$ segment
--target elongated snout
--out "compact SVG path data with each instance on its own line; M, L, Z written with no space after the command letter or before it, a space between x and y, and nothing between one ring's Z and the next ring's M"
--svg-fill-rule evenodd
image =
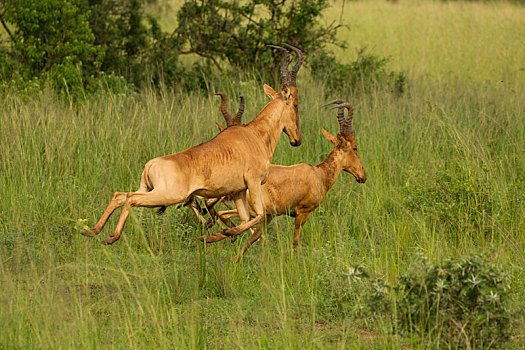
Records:
M365 183L367 179L367 175L364 169L357 171L354 169L344 169L342 170L353 175L358 183Z
M287 136L288 136L290 141L290 145L294 147L300 146L302 143L302 136L301 131L299 126L296 126L296 127L289 129L285 127L283 130Z
M354 175L358 183L365 183L367 179L367 175L363 168L357 175Z
M294 147L300 146L302 142L302 140L301 139L298 139L290 141L290 145Z

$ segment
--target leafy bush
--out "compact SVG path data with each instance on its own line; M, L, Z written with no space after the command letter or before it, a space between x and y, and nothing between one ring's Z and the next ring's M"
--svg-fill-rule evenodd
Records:
M177 56L178 46L178 41L161 31L159 24L154 18L144 14L143 0L80 0L79 5L89 16L89 24L95 38L95 43L103 50L104 54L101 63L100 70L109 74L115 74L123 77L137 87L151 78L157 85L161 80L173 81L174 77L180 73Z
M73 2L66 0L50 0L46 1L34 0L5 0L3 15L6 21L15 24L16 28L11 38L21 64L20 71L27 80L40 75L54 66L66 66L65 70L80 63L97 67L102 53L99 47L93 43L95 39L89 27L86 13L80 10Z
M254 1L224 0L187 0L177 14L179 26L176 31L179 39L187 48L183 53L194 53L211 60L220 72L225 70L225 61L232 65L241 69L252 69L265 75L278 71L277 68L283 56L278 52L272 55L272 51L267 48L266 44L277 44L285 42L299 47L306 53L312 53L322 48L328 43L338 43L335 38L337 26L333 25L327 26L320 25L318 21L323 10L328 7L328 0L300 0L292 2L277 0Z
M510 288L507 275L500 269L491 265L478 255L454 260L449 260L437 265L429 265L424 259L408 273L400 278L396 288L397 322L400 329L405 331L428 335L439 344L448 347L473 347L492 348L497 347L509 338L509 329L511 318L507 306Z

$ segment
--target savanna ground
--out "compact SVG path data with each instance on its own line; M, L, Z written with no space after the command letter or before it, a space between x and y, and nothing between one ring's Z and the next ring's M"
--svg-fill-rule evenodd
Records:
M345 22L351 25L339 33L349 42L349 49L336 51L340 57L356 58L357 49L366 46L375 54L391 57L389 67L407 72L409 85L404 95L376 88L365 94L339 96L356 105L354 122L360 155L369 176L365 185L357 184L351 176L343 173L321 207L308 220L295 255L291 245L292 218L275 219L264 244L254 244L239 264L230 261L246 239L205 246L195 239L205 231L187 209L170 209L160 218L151 209L135 209L119 242L105 247L99 242L115 228L116 214L99 237L88 239L78 233L98 220L114 191L132 191L138 187L142 167L150 158L179 151L214 137L220 116L217 97L163 90L159 93L146 90L135 94L98 94L79 104L67 103L48 90L28 95L4 92L0 117L0 349L53 348L426 348L432 342L423 335L394 332L391 316L379 313L362 318L335 306L331 296L352 287L336 278L353 266L362 266L371 274L393 285L422 252L432 263L479 253L509 273L511 293L509 309L517 311L525 308L525 97L525 7L509 3L406 1L397 2L369 1L345 3ZM335 113L319 107L325 102L323 82L313 81L305 68L298 76L303 145L292 149L283 135L275 152L274 163L288 165L301 162L319 163L332 147L320 134L320 127L337 133ZM230 82L222 88L232 97L244 94L247 99L245 121L251 120L267 101L260 80L249 83ZM523 313L516 312L508 348L524 347ZM342 2L336 2L325 20L338 19ZM169 11L154 8L150 11L169 16ZM353 304L365 298L354 294ZM357 305L345 304L351 311Z

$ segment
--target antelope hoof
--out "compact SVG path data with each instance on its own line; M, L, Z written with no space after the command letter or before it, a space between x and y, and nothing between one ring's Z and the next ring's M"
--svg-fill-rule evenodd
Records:
M203 235L199 237L198 236L198 240L202 242L209 243L210 243L212 242L207 240L213 237L207 235Z
M100 242L105 245L110 245L114 243L117 239L113 237L109 237L105 239Z
M89 230L85 230L81 232L81 234L87 237L92 237L98 234L94 228L93 228Z

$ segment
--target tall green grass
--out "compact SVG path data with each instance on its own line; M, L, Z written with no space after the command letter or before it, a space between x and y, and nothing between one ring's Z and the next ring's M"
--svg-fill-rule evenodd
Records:
M114 228L117 219L113 217L99 237L88 239L78 233L96 222L114 191L131 191L137 189L143 165L153 157L173 153L212 138L217 132L215 121L221 121L218 97L164 90L157 93L147 90L134 94L99 94L79 104L68 103L48 90L29 95L4 90L0 115L0 330L0 348L296 348L381 348L426 347L426 340L407 334L393 334L390 316L379 314L374 318L354 318L333 308L329 292L347 287L331 277L357 264L393 284L422 251L432 262L481 252L511 273L512 309L525 308L524 276L525 256L525 114L523 102L524 81L519 61L512 59L495 63L494 67L512 72L504 82L482 77L476 67L461 59L466 50L475 50L481 61L488 62L490 53L476 45L468 46L468 36L483 29L484 20L472 22L459 12L452 12L453 18L442 16L441 21L452 21L468 35L463 47L454 33L443 33L458 49L450 52L454 75L438 75L428 60L409 72L409 90L402 96L378 89L366 94L341 96L356 106L354 121L360 155L369 177L366 185L357 184L350 175L343 173L320 208L312 214L305 227L297 253L292 252L292 218L278 218L272 224L265 243L253 245L238 265L230 261L244 242L222 242L204 247L196 238L205 232L188 210L171 208L160 218L151 209L134 209L120 241L109 247L99 243ZM338 128L334 112L322 109L323 83L310 80L306 70L299 75L300 115L304 141L300 148L291 148L283 135L274 155L274 163L287 165L303 162L318 164L332 147L321 135L320 127L336 133ZM432 18L457 6L445 3L399 3L399 10L389 3L361 2L346 7L352 13L364 13L358 30L372 33L391 28L405 41L413 34L424 52L437 52L435 41L418 38L417 20L399 32L394 25L418 12ZM477 18L500 18L503 35L490 36L489 47L502 39L509 47L516 44L516 26L504 21L523 9L491 3L477 6ZM223 89L230 97L232 111L236 109L232 99L242 93L247 97L245 121L251 120L267 101L260 82L238 84L233 81ZM519 315L509 347L523 346L523 317ZM384 13L393 8L392 20L372 21L372 13ZM451 63L440 61L443 71Z

